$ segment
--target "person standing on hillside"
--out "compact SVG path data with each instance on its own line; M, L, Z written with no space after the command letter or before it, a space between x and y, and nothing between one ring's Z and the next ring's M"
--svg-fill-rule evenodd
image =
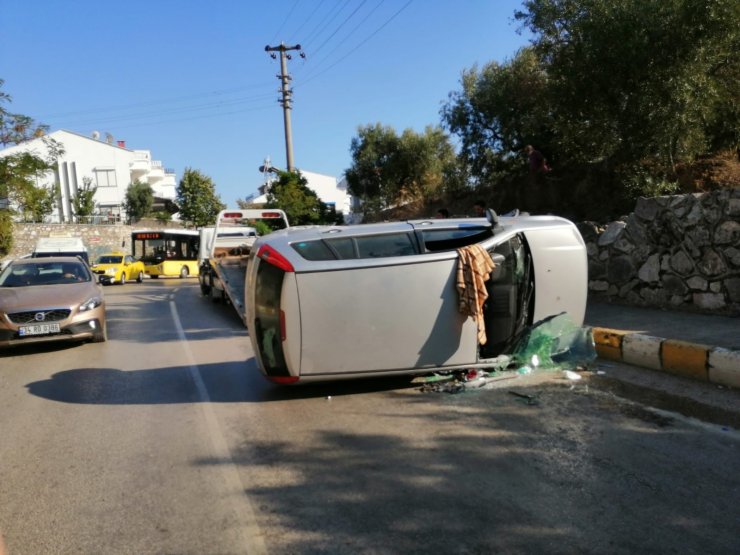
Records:
M529 170L529 189L526 200L528 207L535 211L543 208L543 199L550 209L554 201L551 188L544 178L551 170L544 155L531 145L526 145L524 151L528 158Z

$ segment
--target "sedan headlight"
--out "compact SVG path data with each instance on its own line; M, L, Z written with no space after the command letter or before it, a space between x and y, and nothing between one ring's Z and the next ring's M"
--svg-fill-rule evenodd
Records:
M79 310L81 312L88 311L94 309L102 304L102 297L92 297L82 304L80 305Z
M116 269L114 268L109 268L105 270L106 275L115 275L116 271Z

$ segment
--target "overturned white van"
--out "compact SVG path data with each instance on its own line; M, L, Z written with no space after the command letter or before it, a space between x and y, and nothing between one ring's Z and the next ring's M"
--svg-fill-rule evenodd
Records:
M508 351L528 326L548 316L566 312L577 326L583 323L587 293L587 261L585 245L573 222L554 216L491 217L487 218L439 219L363 225L285 229L258 239L251 250L245 289L247 326L259 368L267 378L277 383L288 383L399 374L415 374L483 366L486 360ZM477 323L460 312L457 286L458 249L479 244L490 256L495 266L485 285L487 297L481 311L487 335L484 345L479 340Z

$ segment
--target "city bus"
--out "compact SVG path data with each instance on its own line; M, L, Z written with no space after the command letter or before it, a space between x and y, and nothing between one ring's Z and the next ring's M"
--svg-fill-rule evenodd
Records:
M132 254L134 258L142 261L145 266L145 273L155 279L161 276L198 277L199 232L194 230L174 229L160 229L158 230L136 230L132 232Z

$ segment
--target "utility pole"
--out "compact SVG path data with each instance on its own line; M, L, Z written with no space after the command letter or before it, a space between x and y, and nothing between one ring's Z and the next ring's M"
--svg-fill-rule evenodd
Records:
M281 74L276 77L281 80L281 89L282 97L279 101L283 107L287 168L288 171L294 171L291 121L290 114L292 98L292 90L288 85L292 78L287 71L287 60L291 59L291 55L287 52L294 50L301 50L301 45L287 46L283 43L278 46L266 46L265 51L270 52L273 59L277 57L275 52L280 52L281 70ZM305 54L301 51L300 56L305 59Z

